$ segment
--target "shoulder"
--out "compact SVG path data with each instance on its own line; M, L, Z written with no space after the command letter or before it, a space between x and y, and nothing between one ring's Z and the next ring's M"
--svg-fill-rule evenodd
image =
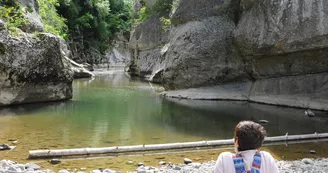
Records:
M261 152L262 160L266 163L275 164L275 160L271 154L269 152L261 151L260 154Z
M263 157L268 158L272 158L273 159L272 155L268 152L264 151L262 151L260 152Z
M279 172L279 171L275 160L271 154L268 152L262 151L260 152L262 157L263 157L262 162L262 166L261 170L264 170L260 172L280 173Z
M229 152L222 152L219 156L219 158L229 158L227 157L231 158L234 154L233 154Z
M216 162L214 170L214 173L223 173L232 172L233 170L232 171L233 166L233 162L232 158L233 154L229 152L222 152L219 156Z

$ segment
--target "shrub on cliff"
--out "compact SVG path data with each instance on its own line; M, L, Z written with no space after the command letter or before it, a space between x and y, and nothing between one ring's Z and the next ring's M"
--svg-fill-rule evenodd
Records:
M10 30L11 32L11 33L15 34L18 32L20 32L16 29L19 28L28 23L28 22L24 17L23 12L24 14L24 11L21 5L20 6L16 0L0 0L0 19L3 19L6 23L6 29Z
M45 28L45 32L48 32L56 35L60 35L61 37L66 38L67 36L67 27L65 23L66 21L66 19L59 15L56 8L57 7L60 5L58 1L59 0L38 0L40 8L40 14L42 18L42 22L43 22Z

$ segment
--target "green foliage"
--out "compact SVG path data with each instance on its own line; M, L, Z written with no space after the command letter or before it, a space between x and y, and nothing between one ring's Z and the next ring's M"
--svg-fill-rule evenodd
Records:
M67 33L67 27L65 23L66 19L60 16L57 12L56 6L57 7L60 5L58 1L59 0L38 0L40 8L40 15L41 15L44 26L45 32L48 32L53 34L63 36L61 37L66 38L67 36L66 31Z
M179 0L173 0L171 10L173 12L175 12L179 5Z
M152 12L154 13L161 12L170 12L172 8L172 0L157 0L155 4L152 8Z
M146 0L142 0L139 2L143 5L142 6L138 12L136 18L135 16L134 21L135 23L142 22L146 21L150 16L156 13L166 12L168 13L171 11L172 7L172 0L157 0L155 4L152 7L148 8L146 6Z
M169 30L171 27L171 19L169 18L161 17L160 20L162 23L162 29L165 31Z
M12 34L18 35L19 33L19 29L16 29L23 26L29 22L24 18L23 11L23 9L16 1L12 0L0 0L0 18L4 20L5 21L7 25L6 26L9 31L11 31Z
M132 4L130 0L59 0L60 6L57 7L59 14L60 14L67 19L66 23L68 28L68 39L73 43L71 47L74 47L73 51L75 50L79 51L79 53L83 52L88 55L90 52L94 52L102 54L107 50L111 43L115 35L115 33L120 32L128 33L130 29L131 21L131 12ZM94 63L94 59L87 59L87 62Z
M151 15L151 13L149 9L145 6L144 6L138 11L137 16L134 20L135 23L142 22L146 21Z
M27 12L32 13L34 12L33 8L29 5L27 5Z

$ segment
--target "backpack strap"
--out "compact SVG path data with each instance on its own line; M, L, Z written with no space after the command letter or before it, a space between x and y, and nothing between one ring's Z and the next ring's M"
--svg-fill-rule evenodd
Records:
M236 154L232 156L233 161L236 173L247 173L247 171L246 171L242 155L240 154Z
M254 159L252 164L251 173L260 173L261 163L261 156L260 152L258 152L254 155Z
M260 173L261 163L261 156L260 152L257 152L254 156L254 160L253 160L251 169L250 171L246 171L246 170L243 158L241 154L236 154L232 156L233 161L236 173Z

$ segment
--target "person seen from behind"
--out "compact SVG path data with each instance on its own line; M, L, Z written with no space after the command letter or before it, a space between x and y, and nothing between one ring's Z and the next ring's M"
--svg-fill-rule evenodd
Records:
M224 152L220 154L215 165L214 173L279 173L276 163L274 159L270 153L263 151L259 151L266 135L264 127L257 123L250 121L240 121L235 128L234 135L235 154L228 152Z

